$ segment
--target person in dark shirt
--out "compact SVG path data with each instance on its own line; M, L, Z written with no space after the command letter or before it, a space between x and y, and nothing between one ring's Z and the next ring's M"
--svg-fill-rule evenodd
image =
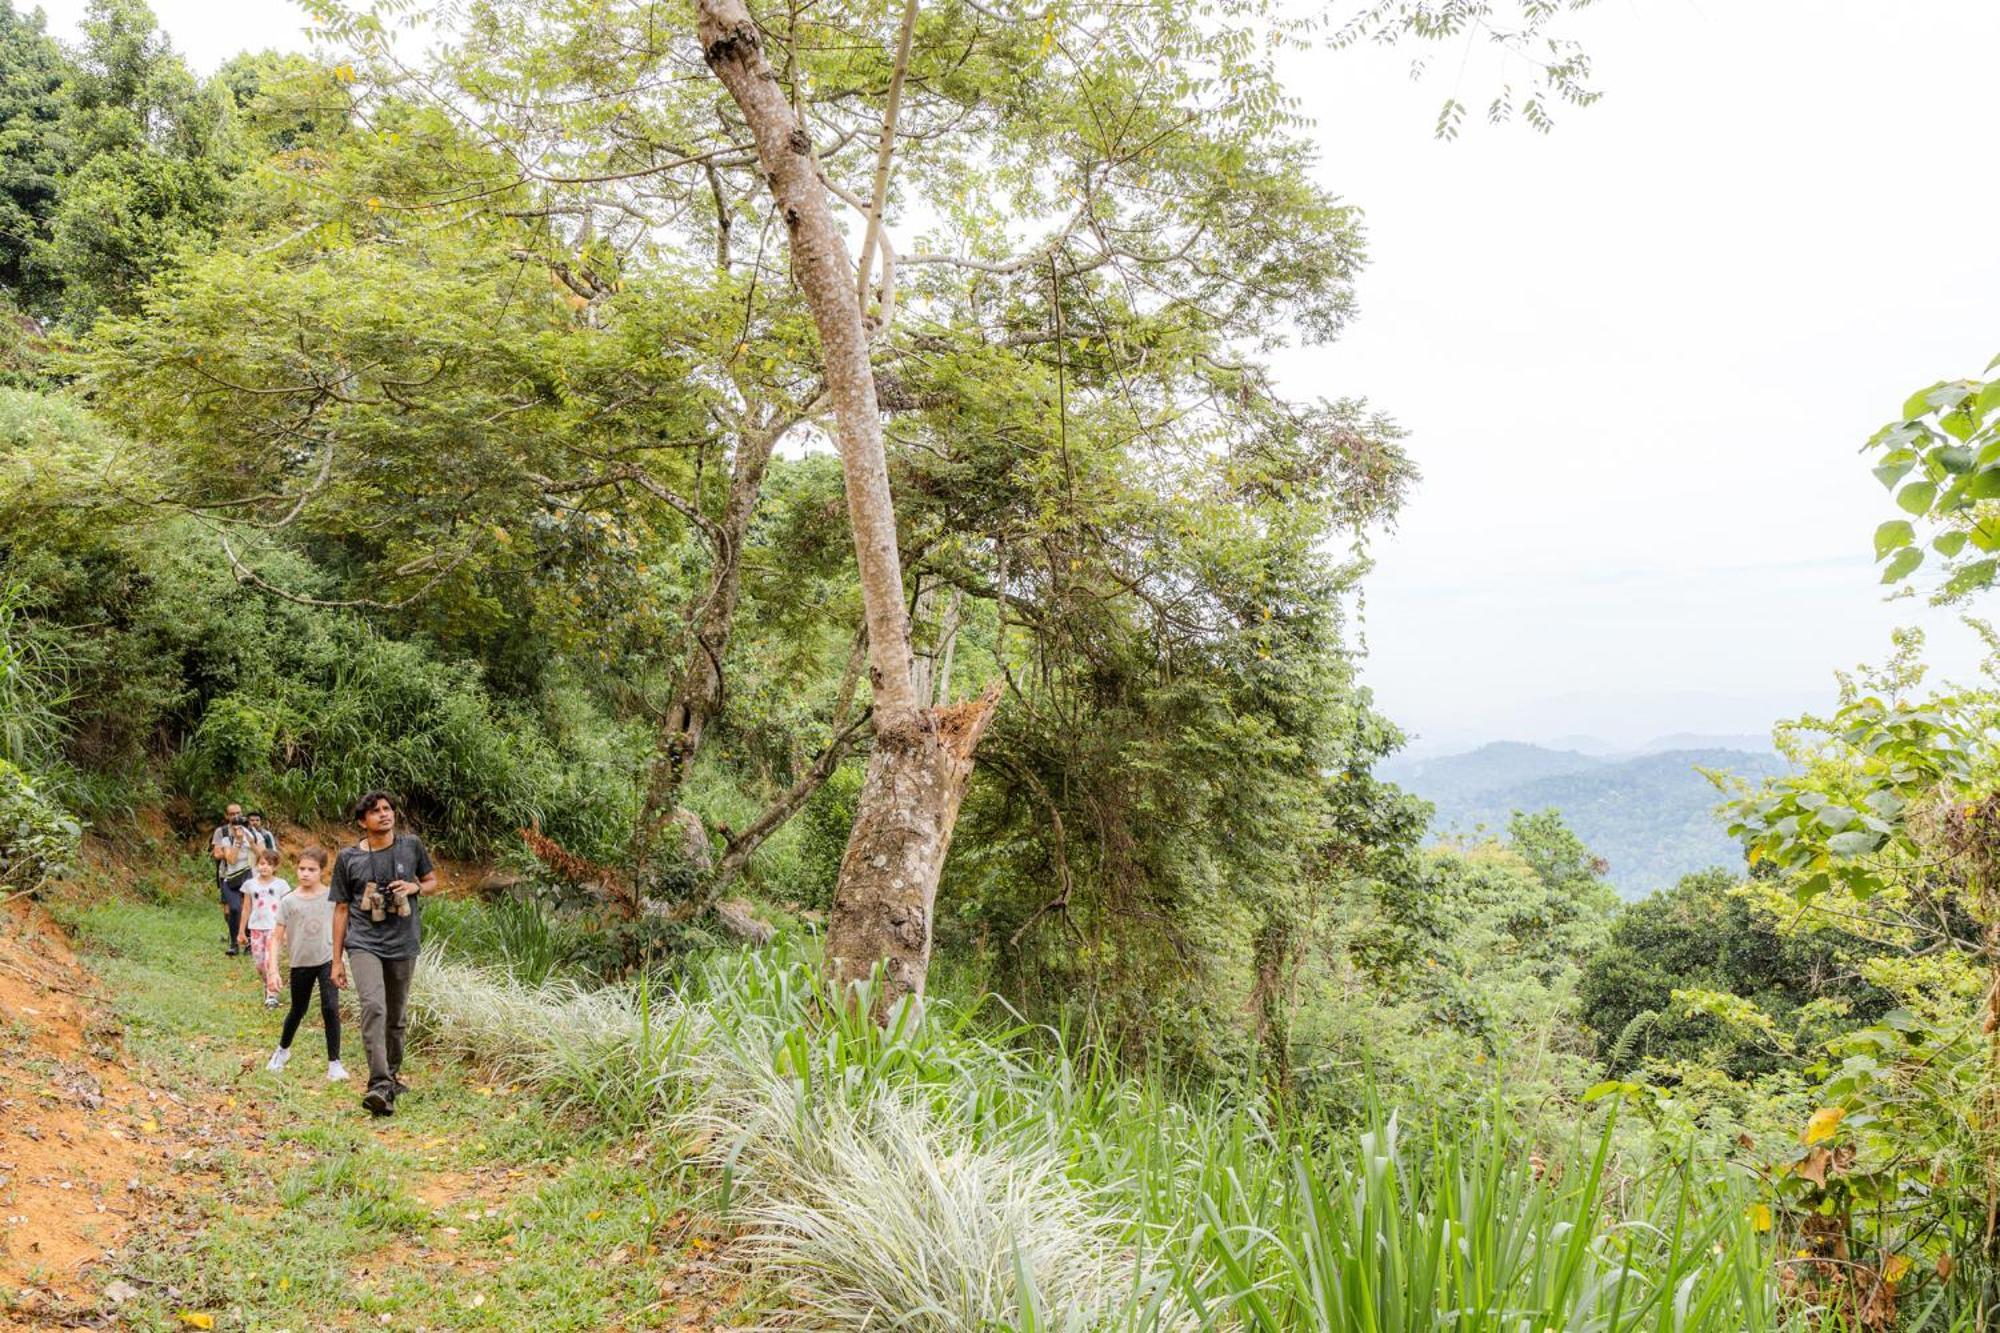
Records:
M260 847L275 854L280 850L275 832L267 826L263 812L252 810L245 817L252 839Z
M397 832L394 800L384 792L372 791L357 800L351 815L364 834L359 842L341 851L336 859L328 893L334 904L333 939L335 985L345 988L351 975L361 1014L362 1038L370 1074L362 1105L375 1116L392 1115L397 1096L408 1089L400 1080L408 995L420 949L422 895L434 888L438 880L428 851L415 835Z

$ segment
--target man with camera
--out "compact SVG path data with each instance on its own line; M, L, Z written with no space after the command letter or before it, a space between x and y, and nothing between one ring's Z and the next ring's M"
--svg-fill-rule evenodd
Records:
M227 933L226 954L233 957L241 951L237 943L244 901L242 888L254 871L254 857L258 844L246 822L240 804L233 802L227 804L224 821L211 834L211 850Z
M407 1088L400 1080L408 994L421 944L421 895L434 888L438 880L428 851L415 835L397 833L395 804L389 794L373 790L356 801L351 815L364 834L359 842L342 850L335 861L328 893L334 904L332 935L334 983L344 989L351 973L361 1013L362 1037L370 1073L363 1106L377 1117L393 1114L396 1097Z

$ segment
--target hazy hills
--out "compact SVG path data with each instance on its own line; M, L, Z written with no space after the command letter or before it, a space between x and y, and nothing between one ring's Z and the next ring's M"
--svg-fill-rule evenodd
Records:
M1720 769L1752 779L1784 771L1784 761L1751 737L1667 737L1643 754L1606 755L1513 742L1492 743L1461 754L1389 761L1380 767L1380 775L1435 804L1434 833L1469 832L1482 825L1499 831L1515 810L1559 809L1576 832L1610 864L1609 879L1629 898L1670 884L1684 874L1711 866L1740 867L1742 852L1713 813L1721 796L1698 769ZM1741 740L1742 748L1681 742Z

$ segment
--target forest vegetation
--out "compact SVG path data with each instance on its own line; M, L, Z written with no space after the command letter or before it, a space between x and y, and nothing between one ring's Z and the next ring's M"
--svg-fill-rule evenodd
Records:
M1381 775L1403 738L1363 685L1351 618L1369 554L1419 479L1393 419L1360 398L1290 398L1268 367L1281 343L1333 341L1353 316L1367 239L1358 207L1313 183L1313 129L1277 75L1278 49L1485 34L1544 52L1538 79L1485 109L1536 127L1595 94L1556 3L1370 3L1292 19L1256 3L1114 5L967 0L747 10L740 1L502 0L427 13L313 4L320 55L246 53L198 75L138 0L95 0L76 44L0 2L0 893L59 897L129 974L143 949L196 935L200 873L136 908L76 869L84 840L196 839L231 796L315 828L380 786L440 852L505 868L492 894L440 910L416 997L424 1050L526 1087L547 1120L637 1145L641 1168L737 1236L760 1316L830 1329L1983 1330L2000 1318L1999 680L1936 695L1913 634L1877 669L1841 677L1835 711L1777 725L1782 764L1711 789L1740 854L1623 905L1596 847L1555 810L1492 810L1480 832L1427 843L1433 808ZM1889 581L1943 563L1943 595L1977 609L2000 565L2000 381L1956 380L1919 391L1869 446L1896 513L1874 536ZM301 1281L250 1313L317 1326L340 1295ZM429 1224L382 1203L358 1247Z

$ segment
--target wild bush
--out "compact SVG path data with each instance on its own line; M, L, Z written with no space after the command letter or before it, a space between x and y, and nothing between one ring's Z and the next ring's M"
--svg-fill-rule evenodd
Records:
M135 451L61 396L0 389L0 586L11 589L0 606L0 740L57 752L77 774L73 795L93 812L138 803L122 795L158 774L196 811L253 792L276 811L304 821L338 819L356 794L377 787L393 791L442 851L479 852L535 821L581 853L602 855L622 845L630 820L633 745L590 699L549 672L550 696L508 699L492 690L479 667L350 610L296 604L241 583L210 530L187 518L160 517L128 502ZM307 593L324 593L329 576L320 564L275 538L239 533L236 549L275 580Z
M0 758L0 890L32 891L73 871L82 827L62 806L33 782L26 773L4 758Z
M1768 1239L1758 1231L1747 1184L1674 1152L1626 1154L1609 1127L1538 1156L1499 1103L1488 1116L1413 1133L1379 1110L1358 1139L1305 1137L1267 1119L1256 1100L1174 1095L1160 1082L1119 1072L1099 1051L1067 1049L1054 1033L1026 1046L1027 1031L942 1005L911 1030L853 1020L822 989L814 959L785 948L706 958L673 994L646 982L592 990L562 981L539 988L446 958L426 961L413 1002L420 1038L540 1081L549 1095L627 1125L662 1116L690 1157L706 1166L780 1300L824 1327L1153 1329L1207 1327L1516 1333L1523 1329L1721 1333L1780 1329Z

